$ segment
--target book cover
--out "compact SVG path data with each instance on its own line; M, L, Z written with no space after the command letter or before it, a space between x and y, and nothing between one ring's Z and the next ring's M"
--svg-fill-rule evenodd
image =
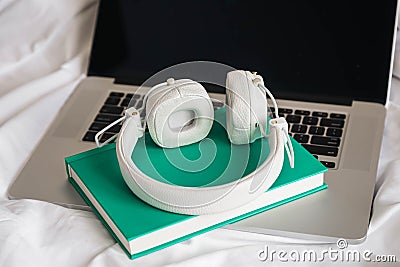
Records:
M71 183L96 214L123 249L131 259L142 256L202 233L245 218L319 191L327 187L323 182L323 173L328 170L298 143L292 139L296 157L295 168L291 169L286 159L281 173L276 181L270 189L255 201L233 210L216 214L193 216L171 213L155 208L142 201L133 194L126 184L120 172L115 150L115 144L111 144L104 147L91 150L66 158L67 172ZM135 148L132 158L141 170L152 177L156 165L157 174L168 182L186 186L208 186L217 180L221 183L228 182L241 177L253 171L261 164L268 154L264 148L266 140L261 138L249 146L248 155L249 160L247 164L241 164L242 173L235 177L228 175L222 179L214 179L220 177L223 170L226 166L226 158L231 152L231 146L227 145L226 133L221 125L215 123L208 137L218 148L212 162L208 167L201 170L202 174L191 172L189 177L196 179L187 179L189 173L183 170L172 161L177 158L173 151L167 155L153 143L147 132ZM199 144L180 148L182 155L195 160L204 149L209 150L207 142L201 149Z
M206 226L202 229L184 234L164 240L160 239L157 245L149 244L147 249L134 253L132 248L138 245L129 243L140 237L155 233L160 229L173 227L169 231L175 233L181 230L179 226L182 222L203 216L192 216L169 213L155 208L143 202L134 195L126 185L121 175L115 153L115 144L93 150L68 158L69 180L107 228L131 259L136 258L184 240L196 235L245 218L319 191L326 188L321 176L309 186L297 189L298 194L283 190L286 194L293 196L278 200L272 200L270 204L265 199L265 204L257 208L260 203L254 203L254 207L250 207L249 211L226 220L210 222L211 217L197 223L204 223L212 226ZM327 169L323 166L319 166L319 173L311 167L312 171L304 171L298 176L293 175L293 170L285 168L272 187L268 192L279 191L276 189L288 187L290 183L294 184L298 181L315 178ZM109 226L110 222L105 221L105 217L109 218L118 229L117 231ZM283 198L282 192L276 192L277 198ZM90 194L84 192L81 187L86 187ZM295 144L296 152L300 145ZM80 180L81 186L77 183L76 179ZM122 233L117 237L116 232ZM301 175L308 175L303 177Z

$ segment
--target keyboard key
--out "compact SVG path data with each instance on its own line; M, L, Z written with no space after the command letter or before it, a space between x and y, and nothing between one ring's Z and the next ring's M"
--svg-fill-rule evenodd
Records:
M303 134L295 134L294 137L295 140L300 143L307 143L309 140L309 135Z
M132 107L135 106L136 107L137 100L135 99L131 99L130 103L129 103Z
M132 99L126 98L122 101L121 106L127 107L130 106L128 107L132 107L136 106L137 99L136 101L136 99Z
M140 112L140 116L142 120L145 118L146 114L146 110L144 109Z
M216 109L222 108L224 105L224 103L215 101L212 101L213 105L213 108Z
M108 130L106 131L108 132L115 133L119 133L122 127L122 125L115 125Z
M82 139L84 141L94 142L95 140L95 136L97 132L90 131L86 132L86 133Z
M321 146L315 145L303 144L303 147L307 149L311 154L315 154L319 155L330 156L336 157L338 153L338 149L337 147L333 147Z
M128 93L127 95L126 93L126 98L132 98L133 96L133 94L132 93Z
M328 128L327 131L326 135L329 136L337 137L341 137L342 136L343 130L342 129L334 128Z
M136 107L138 108L142 107L143 103L143 100L139 100L137 103Z
M342 120L332 119L322 118L320 124L321 126L334 127L339 128L343 128L344 126L344 121Z
M109 105L105 105L101 108L100 113L114 114L118 115L122 113L123 109L123 107L113 106Z
M121 102L120 106L121 105L123 107L128 107L129 104L131 100L132 99L126 98ZM132 101L133 105L135 105L133 104L137 101L135 100Z
M107 132L103 134L100 139L100 142L104 142L108 140L110 138L116 134L111 133L107 133Z
M307 129L307 126L303 125L300 125L296 124L292 126L291 131L291 132L296 133L306 133Z
M89 130L97 132L103 129L108 125L110 125L106 123L94 122L93 122L90 127ZM107 132L115 133L119 133L120 129L121 129L122 125L114 125L114 126L107 130Z
M101 130L107 126L108 125L107 123L93 122L90 127L89 130L97 132Z
M133 96L131 96L135 99L138 99L142 97L142 95L140 94L133 94Z
M304 110L296 110L295 113L297 115L305 115L306 116L310 115L310 111Z
M273 107L271 107L269 108L271 112L275 112L275 108Z
M302 116L294 115L287 115L286 117L286 121L289 123L300 123L301 117Z
M319 117L327 117L328 115L329 114L325 112L315 111L317 112L313 112L312 115L312 116Z
M124 95L124 93L118 92L111 92L109 96L112 97L123 97Z
M304 117L302 123L308 125L317 125L318 123L318 118L314 117Z
M310 134L319 135L323 135L325 131L325 128L323 127L311 126L308 132Z
M110 105L118 105L121 99L122 98L116 97L108 97L106 101L105 100L105 104Z
M285 118L285 113L278 113L278 116L281 117ZM274 113L274 115L275 115L275 114Z
M118 115L104 114L98 114L95 119L96 122L103 122L108 124L113 122L118 119L122 117L123 116Z
M282 108L278 108L278 113L288 114L292 114L293 112L293 110L292 109Z
M327 137L317 136L313 136L311 139L311 143L314 144L320 145L333 146L338 147L340 144L340 138L334 137Z
M324 161L319 161L328 168L335 168L335 163L334 162Z
M330 116L330 118L337 119L345 119L346 117L346 115L345 114L331 113Z

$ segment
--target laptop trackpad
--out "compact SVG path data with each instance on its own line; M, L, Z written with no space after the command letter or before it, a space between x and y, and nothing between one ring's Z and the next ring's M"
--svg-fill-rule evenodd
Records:
M346 148L342 159L343 161L343 167L347 169L353 169L369 171L371 164L372 157L376 140L377 130L377 124L373 123L374 120L369 117L355 116L357 117L352 117L351 125L348 129L349 131L346 137Z

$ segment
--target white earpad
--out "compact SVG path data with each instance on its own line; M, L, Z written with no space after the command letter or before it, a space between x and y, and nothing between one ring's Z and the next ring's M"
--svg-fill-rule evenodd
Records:
M185 79L175 81L170 78L167 83L162 86L149 95L146 105L147 123L150 135L155 143L159 146L169 148L182 146L197 142L205 138L208 134L212 126L214 117L213 106L211 101L206 91L202 85L191 80Z
M230 141L234 144L244 144L251 143L260 136L260 132L259 127L266 127L267 107L266 97L264 93L256 87L252 80L253 74L247 71L236 70L228 73L226 81L226 100L227 108L226 112L227 130Z

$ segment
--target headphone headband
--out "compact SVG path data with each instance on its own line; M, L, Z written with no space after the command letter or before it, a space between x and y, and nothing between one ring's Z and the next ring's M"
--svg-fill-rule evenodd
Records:
M268 157L258 169L237 181L222 185L210 187L196 187L198 188L179 186L163 183L152 178L143 173L135 164L131 157L134 148L139 138L143 136L139 114L135 108L131 108L125 111L126 118L117 141L116 150L118 159L123 177L130 189L142 200L160 209L172 212L192 215L199 214L206 214L220 212L238 207L254 199L268 189L277 178L282 168L284 157L284 146L286 135L287 123L283 118L271 119L269 123L270 127L269 141L270 153Z
M122 175L127 185L136 196L147 203L160 209L177 213L193 215L206 214L226 211L243 205L253 200L263 193L274 183L281 171L284 160L284 154L286 149L291 168L294 168L294 154L288 131L288 124L283 117L278 117L278 110L276 102L269 90L265 87L261 76L248 72L236 71L231 75L245 75L251 85L252 90L257 90L268 94L274 105L276 118L268 120L269 128L268 140L270 152L266 160L253 172L235 181L221 185L206 187L189 187L169 184L161 182L148 176L140 170L132 159L132 154L138 139L143 136L146 125L146 119L142 125L139 111L144 109L148 98L160 88L160 96L165 96L171 88L176 89L175 85L180 86L192 83L201 87L201 85L191 80L181 80L175 81L170 78L167 82L155 86L145 95L143 105L140 109L128 108L125 112L125 116L111 124L96 134L95 138L97 146L103 146L99 142L99 137L108 129L121 121L125 120L118 136L116 147L116 152ZM268 137L263 124L259 129L264 137ZM251 101L256 102L254 92ZM157 106L158 102L150 101ZM256 118L262 115L260 111ZM267 120L260 120L264 124ZM193 87L190 92L196 91ZM184 92L179 91L179 96ZM105 142L112 140L115 136ZM206 95L204 88L204 93L198 92Z

